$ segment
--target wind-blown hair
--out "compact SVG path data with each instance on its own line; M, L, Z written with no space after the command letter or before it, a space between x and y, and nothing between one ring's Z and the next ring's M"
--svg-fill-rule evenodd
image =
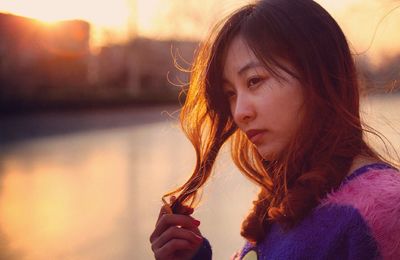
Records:
M347 174L355 156L360 154L377 159L383 159L363 140L363 128L361 124L359 112L359 84L354 63L346 38L337 23L321 6L310 0L264 0L243 7L216 26L208 40L201 46L194 63L185 103L181 111L180 118L182 129L194 146L196 153L196 166L189 180L178 189L165 195L163 199L172 195L179 195L172 208L174 212L180 212L182 205L195 206L199 202L198 192L210 176L212 168L220 148L227 140L231 139L231 152L233 160L242 173L259 186L261 190L252 210L242 225L242 235L251 242L258 242L263 239L271 223L275 221L290 229L305 217L327 193L338 187ZM227 50L233 39L240 35L269 72L280 78L278 67L293 76L301 83L305 99L303 120L298 131L283 152L275 159L271 161L263 160L256 148L236 125L231 114L228 101L222 90L222 78ZM286 61L291 67L285 66L282 60Z

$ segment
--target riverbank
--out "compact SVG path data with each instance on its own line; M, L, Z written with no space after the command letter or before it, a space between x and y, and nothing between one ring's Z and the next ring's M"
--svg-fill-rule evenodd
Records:
M46 109L29 111L25 111L21 113L1 115L0 118L2 126L0 129L0 144L14 143L34 138L39 138L43 136L47 136L65 134L83 131L101 130L153 123L163 121L175 121L178 117L179 106L174 104L157 104L125 105L119 104L114 106L70 107L55 109Z

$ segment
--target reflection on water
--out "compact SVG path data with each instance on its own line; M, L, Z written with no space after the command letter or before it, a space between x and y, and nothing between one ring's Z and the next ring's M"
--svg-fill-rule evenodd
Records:
M61 116L59 123L75 130L44 135L37 134L34 138L22 138L3 144L0 151L0 259L151 259L152 255L148 240L158 214L161 194L183 182L194 166L194 154L190 145L174 122L160 115L161 108L148 111L131 111L128 117L119 118L125 122L101 128L102 122L117 118L117 111L99 116L87 115L80 120L67 120ZM213 244L215 259L226 259L244 243L239 234L240 224L257 190L234 169L228 157L228 151L224 149L216 166L216 174L206 188L203 203L194 215L201 220L201 231ZM364 103L364 108L369 122L389 137L396 148L400 148L400 115L396 112L400 104L399 96L388 99L376 98ZM95 128L78 128L88 120L96 121ZM29 126L16 129L29 131ZM159 116L157 120L145 119ZM41 117L42 122L46 122L46 117Z

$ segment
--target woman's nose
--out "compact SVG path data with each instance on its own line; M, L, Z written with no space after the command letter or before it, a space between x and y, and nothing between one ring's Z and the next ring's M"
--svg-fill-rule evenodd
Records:
M246 124L254 119L256 112L254 108L254 105L249 98L249 97L242 95L243 96L238 95L235 103L234 110L234 120L238 125L242 124Z

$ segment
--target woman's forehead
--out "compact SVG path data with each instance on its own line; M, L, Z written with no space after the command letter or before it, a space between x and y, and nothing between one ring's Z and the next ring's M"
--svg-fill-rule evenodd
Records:
M222 65L224 73L230 73L234 72L239 73L243 71L249 67L257 66L262 64L260 60L256 56L253 51L244 39L240 36L236 36L227 47L223 60Z
M240 74L248 69L265 69L276 76L280 77L280 73L282 70L294 75L298 75L298 71L292 63L287 57L281 57L274 54L270 54L274 51L256 53L246 40L245 38L240 35L233 37L231 42L227 45L226 50L221 63L223 75L223 79L228 78L228 75L233 75Z

